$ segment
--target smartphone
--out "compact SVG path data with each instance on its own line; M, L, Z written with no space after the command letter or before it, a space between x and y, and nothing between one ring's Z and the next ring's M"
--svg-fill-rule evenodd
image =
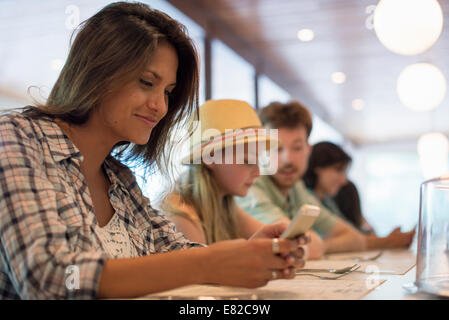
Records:
M311 228L320 213L320 209L318 206L310 205L306 205L301 206L301 207L287 228L282 234L280 238L294 239L303 234Z

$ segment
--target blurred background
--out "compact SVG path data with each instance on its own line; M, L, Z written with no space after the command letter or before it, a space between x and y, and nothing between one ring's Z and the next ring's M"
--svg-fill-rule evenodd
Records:
M381 236L388 234L397 225L408 231L417 224L420 182L448 171L449 97L446 93L446 81L449 76L449 27L442 22L449 19L449 0L257 0L148 0L143 2L166 13L184 24L195 43L201 58L200 102L210 99L231 98L245 100L257 109L273 101L299 100L313 112L314 125L310 143L327 140L341 145L354 158L348 177L355 182L361 192L363 212L368 221ZM63 66L70 47L70 36L78 24L91 16L111 1L101 0L0 0L0 108L20 107L32 103L31 96L44 101ZM166 178L155 173L142 187L151 200L156 195Z

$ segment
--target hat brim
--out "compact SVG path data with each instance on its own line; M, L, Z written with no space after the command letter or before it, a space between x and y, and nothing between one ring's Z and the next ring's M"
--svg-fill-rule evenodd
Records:
M213 151L223 150L224 149L233 146L255 143L257 143L257 148L265 142L265 150L271 150L278 147L280 141L267 135L258 135L260 136L244 137L225 142L210 144L204 144L194 149L185 157L180 161L184 165L201 164L202 162L203 153L209 154Z

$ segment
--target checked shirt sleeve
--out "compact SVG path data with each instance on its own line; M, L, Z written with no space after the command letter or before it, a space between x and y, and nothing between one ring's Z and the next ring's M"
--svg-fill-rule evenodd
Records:
M0 121L0 257L4 264L3 269L9 279L9 286L13 288L18 296L23 299L91 299L96 297L102 268L107 257L103 252L73 252L68 242L70 234L68 227L58 215L58 211L65 209L57 207L57 192L47 176L45 169L46 163L38 140L30 130L25 130L20 123L3 116Z
M152 241L157 252L168 252L174 250L185 249L197 247L205 247L205 245L188 240L182 233L177 231L175 227L175 224L168 219L165 214L158 210L153 209L149 206L149 210L151 217L152 231Z

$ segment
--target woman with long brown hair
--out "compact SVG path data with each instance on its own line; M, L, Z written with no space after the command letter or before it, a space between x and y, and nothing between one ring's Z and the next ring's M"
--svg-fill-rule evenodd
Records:
M166 15L143 4L121 2L108 5L83 23L73 43L69 55L45 105L29 106L21 112L11 112L0 117L0 254L2 261L0 273L0 297L4 299L84 298L133 297L195 283L210 283L249 287L260 286L275 278L291 278L291 269L304 264L296 252L297 244L282 239L274 241L266 237L261 239L224 241L208 247L187 240L164 215L151 207L148 199L143 196L132 173L120 160L127 158L148 168L156 167L168 161L165 148L171 130L196 110L198 86L197 56L191 41L180 24Z

